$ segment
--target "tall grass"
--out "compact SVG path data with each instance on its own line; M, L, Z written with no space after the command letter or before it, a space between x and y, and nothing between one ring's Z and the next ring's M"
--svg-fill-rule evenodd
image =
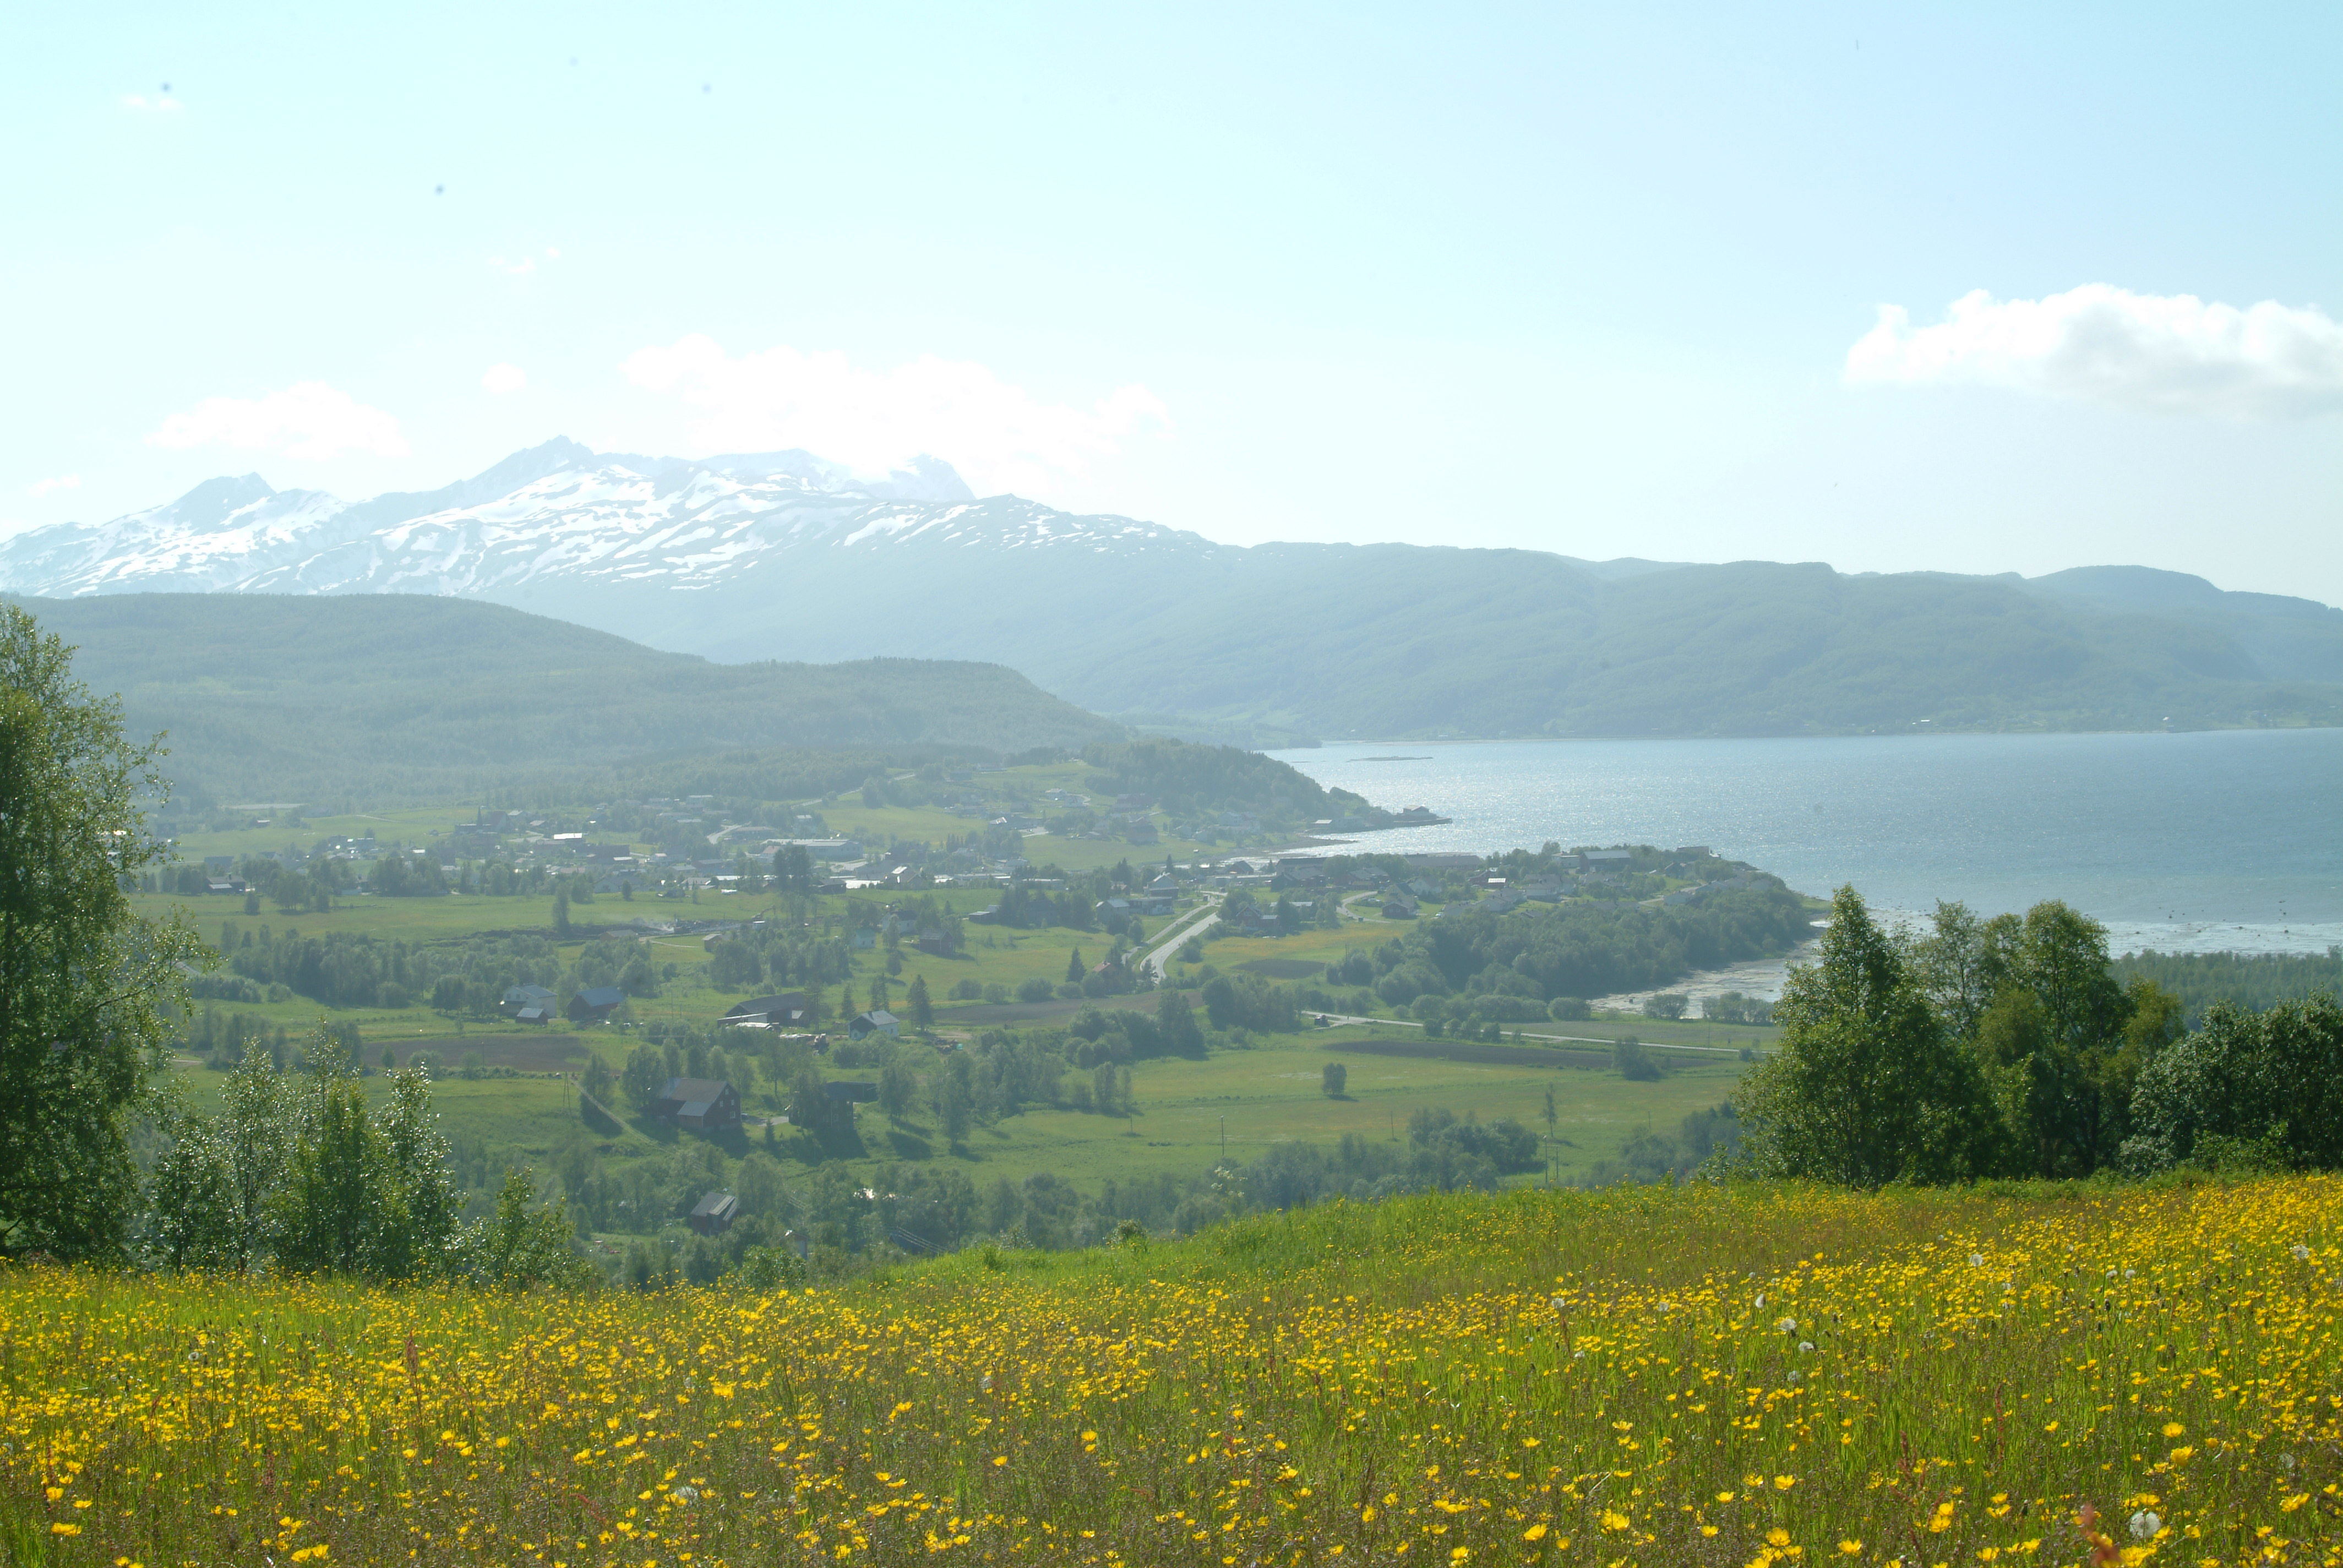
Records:
M499 1298L284 1281L160 1280L20 1266L0 1276L0 1540L18 1562L487 1562L560 1564L962 1560L1157 1563L1724 1563L2081 1562L2094 1548L2075 1522L2087 1503L2126 1561L2328 1563L2342 1561L2343 1361L2336 1340L2343 1181L2321 1177L2245 1184L1860 1195L1781 1187L1433 1197L1252 1220L1183 1242L1081 1254L970 1253L830 1291Z

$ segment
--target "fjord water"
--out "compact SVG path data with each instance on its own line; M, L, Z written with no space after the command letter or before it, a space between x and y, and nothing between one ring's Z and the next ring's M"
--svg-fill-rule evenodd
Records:
M1850 882L1883 911L1921 911L1951 899L1989 914L2061 898L2109 926L2112 950L2318 951L2343 941L2343 729L2158 733L1343 745L1275 754L1321 783L1352 789L1382 807L1429 806L1453 823L1360 836L1358 846L1384 851L1498 850L1543 843L1701 845L1779 875L1798 890L1824 894Z

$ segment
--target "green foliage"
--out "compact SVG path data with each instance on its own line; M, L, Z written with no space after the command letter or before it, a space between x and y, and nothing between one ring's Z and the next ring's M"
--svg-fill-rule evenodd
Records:
M1255 815L1265 824L1291 825L1345 815L1379 819L1387 815L1350 791L1326 789L1283 763L1254 751L1222 746L1202 746L1168 739L1143 739L1128 742L1097 742L1084 750L1084 759L1101 771L1101 783L1119 792L1157 797L1162 810L1178 819L1206 811L1234 811Z
M2256 1014L2217 1002L2197 1030L2158 1055L2141 1073L2134 1110L2138 1132L2123 1151L2126 1166L2139 1171L2236 1157L2238 1144L2264 1143L2293 1169L2334 1169L2343 1165L2343 1007L2328 997L2285 1003Z
M415 1070L387 1075L389 1093L372 1107L345 1049L321 1029L305 1045L309 1069L290 1076L256 1051L248 1053L227 1082L220 1115L205 1120L172 1105L159 1121L165 1142L147 1185L144 1250L164 1267L241 1270L268 1260L287 1270L395 1279L461 1273L466 1239L459 1231L460 1201L449 1170L449 1143L437 1129L427 1076Z
M640 1045L631 1050L627 1058L620 1078L621 1090L627 1101L639 1113L646 1111L659 1100L670 1075L666 1059L659 1050L648 1045Z
M1866 1188L1896 1181L1944 1181L1993 1173L1996 1165L1996 1128L1986 1089L1974 1059L1954 1041L1914 980L1895 942L1871 919L1859 895L1845 887L1837 894L1816 965L1794 969L1775 1016L1783 1028L1781 1049L1747 1076L1739 1095L1749 1165L1761 1174L1815 1179Z
M70 678L70 650L15 606L0 606L0 1252L39 1251L71 1258L106 1258L119 1251L135 1206L136 1179L128 1144L128 1118L170 1034L166 1010L185 993L180 966L201 950L185 925L158 925L136 918L123 890L168 854L146 831L134 798L160 790L157 746L134 747L125 738L119 703L97 699Z
M1344 1094L1347 1082L1347 1067L1341 1062L1328 1062L1322 1070L1322 1091L1331 1098L1341 1099Z
M1292 988L1274 984L1259 974L1240 970L1231 974L1215 975L1203 985L1200 993L1212 1026L1217 1030L1244 1029L1272 1032L1289 1032L1302 1027Z
M1473 906L1453 907L1438 919L1412 926L1376 951L1374 990L1386 1004L1403 1008L1423 994L1515 997L1535 1005L1505 1016L1508 1022L1541 1016L1550 1001L1663 985L1692 971L1785 950L1810 934L1805 904L1770 878L1755 885L1719 892L1698 904L1661 909L1604 907L1577 900L1554 905L1532 904L1501 916Z
M2320 994L2343 1000L2343 946L2318 954L2169 953L2148 951L2125 955L2115 961L2112 970L2119 980L2147 980L2181 999L2190 1018L2199 1018L2216 1002L2226 1001L2244 1010L2262 1010L2283 1001L2306 1000Z
M2025 914L1978 920L1959 904L1939 904L1929 932L1910 945L1910 967L1951 1037L1967 1046L1986 1076L2006 1136L2005 1173L2057 1178L2085 1175L2109 1164L2129 1134L2134 1083L2141 1069L2175 1035L2177 1002L2144 980L2122 989L2110 970L2104 928L2058 901L2045 901Z
M559 1201L540 1205L531 1171L508 1168L492 1214L466 1236L461 1250L461 1269L473 1281L493 1287L511 1289L542 1286L556 1289L579 1289L599 1278L591 1261L574 1249L570 1224Z
M1664 1069L1659 1060L1635 1036L1625 1036L1614 1043L1614 1065L1623 1078L1632 1081L1655 1081L1664 1076Z

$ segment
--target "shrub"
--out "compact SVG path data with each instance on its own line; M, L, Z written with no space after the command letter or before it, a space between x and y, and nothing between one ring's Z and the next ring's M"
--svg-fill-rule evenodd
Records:
M1658 1060L1634 1036L1627 1036L1614 1043L1614 1065L1623 1078L1635 1081L1655 1081L1663 1076L1664 1070Z

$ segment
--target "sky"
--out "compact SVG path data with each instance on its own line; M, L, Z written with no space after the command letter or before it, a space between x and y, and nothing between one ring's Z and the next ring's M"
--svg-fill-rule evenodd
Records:
M2343 605L2343 10L2331 5L856 5L8 6L0 35L0 531L154 506L221 472L349 496L437 487L559 434L606 450L693 455L799 447L870 472L932 451L987 492L1147 518L1223 540L1401 540L1687 560L1825 560L1845 570L2023 571L2125 561Z

